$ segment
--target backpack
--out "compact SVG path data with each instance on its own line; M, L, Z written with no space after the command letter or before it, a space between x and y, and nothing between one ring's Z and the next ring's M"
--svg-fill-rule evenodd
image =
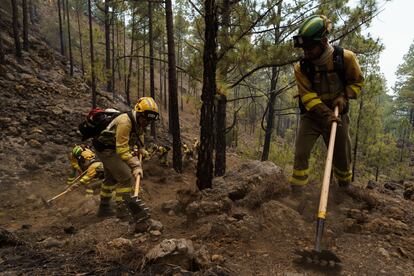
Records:
M95 108L90 111L83 122L80 123L78 128L82 136L82 142L90 138L93 138L97 136L111 123L113 119L122 114L121 112L115 109L108 109L104 110L99 108Z
M345 88L346 85L346 79L344 59L344 49L338 46L334 46L333 58L334 70L338 76ZM313 86L315 74L316 74L315 66L307 59L302 59L300 62L300 68L302 73L309 79ZM303 114L307 112L306 108L302 102L300 97L298 97L299 101L300 114ZM349 109L348 103L344 109L341 114L347 113Z

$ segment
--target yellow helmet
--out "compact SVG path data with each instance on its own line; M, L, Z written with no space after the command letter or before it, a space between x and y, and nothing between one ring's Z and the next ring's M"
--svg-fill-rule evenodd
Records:
M157 120L159 116L159 110L157 105L155 101L152 97L143 97L138 100L138 101L134 108L134 110L138 113L143 113L147 118L148 119L153 120Z

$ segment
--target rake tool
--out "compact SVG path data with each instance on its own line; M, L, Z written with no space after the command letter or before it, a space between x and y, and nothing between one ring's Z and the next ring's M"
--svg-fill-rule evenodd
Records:
M302 261L310 265L327 266L333 268L340 269L340 265L341 261L334 253L328 250L321 250L321 244L326 217L328 197L329 193L329 187L332 167L333 155L337 126L337 122L332 122L331 130L329 142L323 181L321 190L320 199L317 218L315 247L314 250L296 250L294 253L302 257ZM336 106L334 110L335 116L338 116L339 112L338 106Z

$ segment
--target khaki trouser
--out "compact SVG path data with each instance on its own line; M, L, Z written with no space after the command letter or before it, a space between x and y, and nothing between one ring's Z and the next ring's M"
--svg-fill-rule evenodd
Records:
M309 162L310 154L315 143L319 136L322 135L326 145L328 146L331 128L324 127L324 122L312 112L307 112L301 116L299 130L295 148L294 166L292 176L289 180L290 184L303 186L308 184L309 170ZM333 164L334 174L341 186L350 183L352 177L351 164L351 142L349 134L349 116L346 114L340 115L342 124L338 125L335 142L333 160Z
M96 153L99 159L100 159L104 166L105 179L104 180L101 187L101 204L108 204L112 196L112 193L115 189L116 195L115 199L117 203L121 203L123 201L123 197L129 196L133 188L134 182L134 178L129 167L119 156L114 150L107 149L100 152L97 151Z

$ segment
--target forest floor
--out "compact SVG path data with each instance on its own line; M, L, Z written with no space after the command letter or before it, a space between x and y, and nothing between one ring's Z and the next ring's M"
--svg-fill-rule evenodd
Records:
M74 79L68 76L66 60L38 38L31 37L31 50L17 63L10 50L6 57L6 64L0 67L0 128L0 275L94 275L98 274L185 275L383 275L414 275L414 214L413 201L403 200L403 186L411 183L379 183L372 189L366 189L364 183L354 183L364 195L364 199L344 196L342 202L335 184L332 188L323 243L324 247L336 253L342 261L342 270L321 270L296 264L295 249L312 249L315 235L315 220L320 185L313 183L306 190L306 208L302 214L297 213L295 200L290 198L285 172L272 163L246 159L232 152L228 153L228 165L226 176L214 179L213 188L200 192L196 190L195 161L185 161L183 173L179 174L170 168L161 166L156 158L144 163L143 199L150 208L153 220L148 232L136 232L133 224L113 218L101 219L96 216L99 203L99 190L93 197L87 197L82 189L76 190L48 205L43 201L64 190L70 167L67 155L79 139L75 129L90 106L89 89L76 70ZM181 120L184 141L190 142L198 133L194 112L184 111ZM170 139L164 128L167 122L163 121L158 125L159 143L168 143ZM109 100L110 94L99 94L99 106L115 106ZM11 49L11 37L5 36L6 48ZM154 250L163 245L164 255Z

